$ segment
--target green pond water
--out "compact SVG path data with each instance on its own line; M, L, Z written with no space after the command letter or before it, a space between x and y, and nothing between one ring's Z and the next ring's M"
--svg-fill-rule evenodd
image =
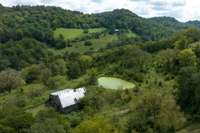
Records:
M104 87L102 88L111 89L131 89L135 87L135 84L132 83L118 78L108 77L100 77L98 80L98 85Z

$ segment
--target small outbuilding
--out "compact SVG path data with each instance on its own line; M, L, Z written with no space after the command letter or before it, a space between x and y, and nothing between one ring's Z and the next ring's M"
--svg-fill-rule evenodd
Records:
M48 104L56 109L61 112L65 112L66 113L74 110L78 108L78 106L80 99L84 97L86 92L86 91L85 87L81 87L83 88L73 89L67 89L51 93L49 97Z
M121 31L118 29L113 30L117 33Z

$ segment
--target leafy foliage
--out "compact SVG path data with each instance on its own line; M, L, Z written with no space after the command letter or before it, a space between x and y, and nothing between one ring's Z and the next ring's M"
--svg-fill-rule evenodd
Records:
M19 87L23 85L24 83L23 79L22 78L19 73L20 72L18 72L14 70L4 70L6 71L2 71L0 74L0 92L10 91Z
M0 6L0 113L0 133L78 133L108 133L112 132L117 133L174 133L185 126L189 123L199 119L200 111L199 81L200 77L199 71L200 65L200 40L199 21L183 23L179 22L173 18L165 17L161 17L145 19L129 11L124 9L95 14L85 14L78 12L65 10L55 7L50 7L36 6L32 7L26 6L17 6L11 8ZM87 89L86 96L80 100L79 108L71 113L63 114L55 111L46 105L49 93L62 88L77 88L85 85ZM104 76L109 76L121 78L132 82L136 85L135 88L127 90L112 90L101 88L96 82L98 78Z
M112 132L117 133L117 131L112 125L111 123L104 118L98 117L94 118L93 118L87 121L85 121L79 125L79 126L74 129L73 133L91 133L95 132L100 133L105 133Z
M47 58L48 52L47 47L43 44L33 39L25 39L27 38L23 39L24 40L13 42L14 41L9 41L8 43L0 45L0 62L1 62L0 66L0 70L6 69L7 68L11 68L19 70L23 68L24 67L28 66L31 64L37 64L41 62L45 62L46 58Z
M144 94L136 105L135 110L138 113L134 113L132 117L130 118L128 128L128 132L130 132L134 130L141 133L147 133L152 132L157 133L165 133L170 132L175 133L176 129L182 127L185 121L185 119L183 115L180 111L180 109L176 104L175 100L170 96L164 96L164 97L159 94L159 92L155 93L150 92Z

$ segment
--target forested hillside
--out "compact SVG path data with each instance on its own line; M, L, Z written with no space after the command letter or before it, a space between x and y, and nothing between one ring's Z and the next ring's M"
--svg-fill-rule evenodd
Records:
M95 14L84 14L80 12L66 10L56 7L32 6L34 7L26 6L6 7L0 6L0 133L101 133L197 133L200 129L200 88L199 84L200 76L200 21L191 21L184 23L180 22L173 18L167 17L143 18L127 10L123 9ZM48 105L49 94L56 91L68 88L78 88L85 87L86 91L85 97L81 99L78 108L67 113L61 113L56 109Z
M14 40L21 40L24 36L28 37L32 37L40 41L49 43L53 45L52 30L59 27L70 28L84 28L105 27L111 29L129 29L146 39L154 39L152 40L158 39L169 36L178 31L184 29L188 27L199 27L198 22L194 22L182 23L172 18L162 17L158 18L154 18L148 19L142 18L131 12L127 10L123 9L119 10L115 10L111 12L107 12L98 14L94 14L90 15L78 12L72 11L67 11L60 8L54 7L44 7L40 6L36 7L28 7L24 6L22 7L16 6L18 7L9 8L5 7L1 7L1 12L0 16L1 18L0 23L1 29L0 34L1 36L0 41L4 43L11 39Z

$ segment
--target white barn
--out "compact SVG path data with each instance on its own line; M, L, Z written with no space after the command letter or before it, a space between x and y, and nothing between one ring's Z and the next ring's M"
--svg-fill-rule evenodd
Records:
M59 111L64 112L69 112L73 110L78 107L79 106L77 106L81 98L83 98L85 96L86 90L83 86L82 88L74 89L67 89L51 93L49 97L49 99L48 103Z

